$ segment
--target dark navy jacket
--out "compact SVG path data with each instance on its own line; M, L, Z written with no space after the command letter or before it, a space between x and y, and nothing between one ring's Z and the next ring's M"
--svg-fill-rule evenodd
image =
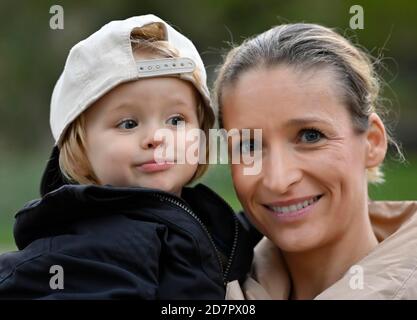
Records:
M156 299L223 299L225 295L225 284L229 281L244 278L250 267L254 245L261 236L250 228L243 216L236 215L230 207L210 189L202 185L191 188L184 188L181 199L170 193L144 188L127 188L104 186L65 185L48 193L40 199L28 203L16 216L14 234L18 251L0 255L0 299L107 299L111 298ZM63 289L51 287L50 282L55 273L51 267L57 265L63 268Z

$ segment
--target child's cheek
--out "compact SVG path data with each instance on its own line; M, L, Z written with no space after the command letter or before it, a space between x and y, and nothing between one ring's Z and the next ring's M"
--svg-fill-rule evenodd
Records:
M199 151L204 152L200 146L200 142L202 142L205 140L201 137L201 133L199 129L193 129L179 134L180 138L178 142L177 151L177 155L179 154L186 159L186 164L197 164L199 160Z

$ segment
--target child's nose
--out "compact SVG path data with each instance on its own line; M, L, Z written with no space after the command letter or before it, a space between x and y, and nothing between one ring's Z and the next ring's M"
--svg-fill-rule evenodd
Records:
M140 146L144 149L154 149L156 148L164 142L162 141L164 140L160 139L159 140L152 137L146 137L142 142L142 146Z
M164 138L159 135L158 134L159 127L155 127L151 128L150 127L145 129L145 133L143 138L141 142L141 147L144 149L154 149L156 148L164 142Z

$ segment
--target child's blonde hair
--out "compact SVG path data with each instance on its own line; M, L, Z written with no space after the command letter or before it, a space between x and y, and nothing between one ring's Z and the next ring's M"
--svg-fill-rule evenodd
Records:
M74 120L65 132L60 148L59 165L62 173L69 181L84 184L99 184L98 180L93 171L86 153L86 148L85 115L82 113ZM131 43L133 51L145 51L152 54L159 58L175 58L180 54L165 41L165 31L162 23L152 23L142 27L134 29L131 34ZM209 129L214 125L214 119L208 111L209 106L205 105L199 93L197 109L197 115L199 122L199 126L203 131L207 138L209 135ZM206 139L206 159L205 164L199 164L195 173L189 183L197 179L203 175L208 168L209 148L209 139ZM197 83L201 84L201 78L197 69L192 73Z

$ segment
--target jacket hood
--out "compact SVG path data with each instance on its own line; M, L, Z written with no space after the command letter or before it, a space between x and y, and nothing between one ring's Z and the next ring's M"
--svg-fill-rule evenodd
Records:
M89 185L64 185L55 190L50 192L40 199L31 201L17 213L14 228L15 241L18 248L22 249L37 239L54 236L71 232L71 225L81 220L112 214L140 214L141 209L147 208L158 214L164 213L159 208L166 206L171 209L170 205L162 202L155 195L169 197L196 212L220 247L227 253L232 245L234 234L230 231L235 229L237 221L234 212L224 200L204 185L200 184L194 187L183 187L182 199L173 194L154 189L142 188L131 188ZM257 236L253 241L252 247L261 238Z
M50 192L40 199L30 201L15 215L14 235L16 244L19 249L22 249L35 240L46 237L58 235L66 232L69 225L81 219L90 219L98 215L108 214L116 209L122 210L130 208L134 205L141 204L152 191L140 188L117 188L108 186L78 185L64 185Z
M417 299L417 201L370 201L369 206L369 212L373 230L379 242L378 246L359 262L355 264L361 266L363 271L363 288L359 289L351 286L352 275L348 272L337 282L317 296L315 299ZM251 272L242 287L237 281L229 282L227 290L227 299L268 299L285 300L289 298L291 287L290 278L279 250L270 240L264 237L255 248L254 259Z

